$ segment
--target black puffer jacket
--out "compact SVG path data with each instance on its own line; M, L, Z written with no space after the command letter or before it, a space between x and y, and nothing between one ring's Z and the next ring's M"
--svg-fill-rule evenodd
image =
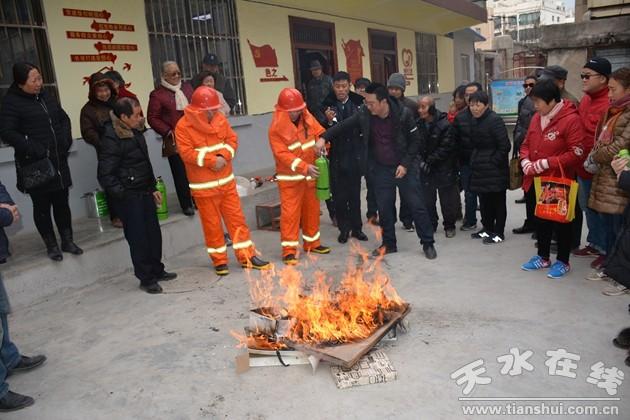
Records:
M532 118L536 111L532 99L528 96L526 96L519 101L518 106L518 115L513 134L514 142L514 153L517 155L524 140L526 135Z
M471 143L473 147L470 163L472 173L470 190L477 193L498 192L505 191L509 185L509 153L511 146L505 124L500 116L488 108L480 118L473 118L471 129Z
M421 140L420 135L413 116L410 111L392 97L388 97L388 101L390 108L390 115L392 116L395 136L396 140L396 147L399 164L408 169L414 162L420 149ZM332 141L334 146L334 139L341 138L345 134L358 127L363 137L359 137L362 144L361 151L362 155L360 163L362 173L366 173L367 169L368 159L370 153L370 140L371 128L370 124L371 114L367 107L363 106L350 118L328 129L322 136L326 141Z
M452 127L453 131L452 134L454 138L458 154L459 162L462 165L467 165L470 163L470 159L473 147L471 141L471 128L473 120L474 119L468 107L467 107L456 114Z
M128 127L111 112L111 121L105 123L104 133L99 150L98 181L105 191L117 199L124 199L129 193L155 192L155 185L156 181L148 152L146 141L143 134L139 131Z
M0 110L0 138L14 148L17 173L17 189L23 192L34 193L59 190L70 187L72 182L67 159L72 140L70 120L58 102L44 91L37 95L27 94L14 83L3 98ZM47 156L49 157L57 171L57 176L48 184L29 191L24 189L20 175L19 167L41 160Z
M437 187L451 185L457 181L457 155L455 142L452 135L452 127L448 121L447 114L436 109L433 117L433 121L428 123L420 119L417 120L417 124L420 130L422 136L426 139L420 152L420 159L429 165L430 169L429 176L424 178L437 186Z
M605 273L611 277L616 281L630 289L630 204L625 208L624 215L624 222L622 230L606 263ZM630 193L630 171L625 171L620 176L618 182L619 188Z
M346 132L339 138L335 139L334 146L331 147L329 157L332 169L346 173L359 170L363 152L362 132L357 126L353 131ZM348 100L342 109L340 102L339 104L333 91L331 92L323 102L317 117L321 125L326 128L336 125L355 114L363 105L363 96L350 91ZM332 108L336 113L336 121L329 123L325 115L325 109Z

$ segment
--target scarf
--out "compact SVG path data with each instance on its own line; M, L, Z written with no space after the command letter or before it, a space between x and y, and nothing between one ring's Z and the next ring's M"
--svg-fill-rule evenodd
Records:
M544 131L549 124L550 124L553 119L560 111L563 107L564 106L564 102L562 99L561 101L557 103L554 107L549 113L545 115L541 115L541 127L543 131Z
M613 134L617 121L626 107L630 104L630 93L615 101L611 102L610 107L607 112L604 124L597 138L598 143L606 145L612 143L614 135Z
M181 89L181 84L182 86L181 80L177 85L173 85L167 82L165 79L161 78L161 85L167 89L175 93L176 110L183 111L189 103L184 93Z

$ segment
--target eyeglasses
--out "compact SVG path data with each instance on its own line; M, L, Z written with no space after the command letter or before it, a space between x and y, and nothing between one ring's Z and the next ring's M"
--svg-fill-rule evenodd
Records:
M524 89L529 88L533 88L535 85L535 83L525 83L522 85Z
M599 76L598 74L580 74L580 78L583 80L588 80L592 77Z

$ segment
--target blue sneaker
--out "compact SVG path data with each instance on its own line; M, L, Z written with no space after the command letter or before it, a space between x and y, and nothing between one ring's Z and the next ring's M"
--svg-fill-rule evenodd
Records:
M521 266L521 269L527 271L533 271L541 269L550 267L551 263L548 259L544 259L537 255Z
M548 272L547 277L554 279L558 279L564 276L564 275L570 271L570 265L560 261L556 261L550 268Z

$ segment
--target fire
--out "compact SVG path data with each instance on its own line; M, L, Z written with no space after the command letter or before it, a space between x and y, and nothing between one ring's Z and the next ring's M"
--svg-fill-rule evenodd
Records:
M322 271L316 271L309 282L297 268L289 266L277 272L273 270L263 274L257 279L250 279L250 292L252 301L257 313L267 318L277 329L278 342L284 341L303 344L336 344L357 341L368 337L388 320L388 312L402 312L406 304L397 293L388 277L381 268L381 257L372 262L363 250L356 246L353 253L362 261L358 266L350 262L337 287L332 278ZM246 343L249 347L266 348L276 348L277 342L269 343L267 339L270 335L268 330L262 331L257 328L241 343Z

